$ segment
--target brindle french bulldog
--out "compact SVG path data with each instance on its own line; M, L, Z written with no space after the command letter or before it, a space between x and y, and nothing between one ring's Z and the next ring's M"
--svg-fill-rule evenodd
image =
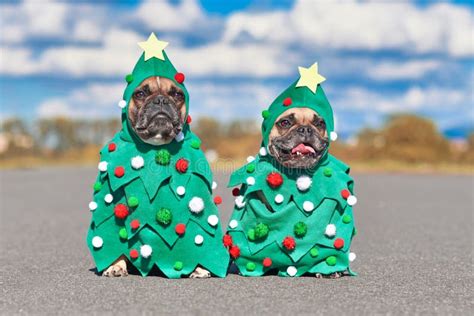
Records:
M146 79L135 89L129 103L128 113L129 122L135 133L141 140L149 144L156 145L161 145L170 143L182 130L186 113L185 99L185 95L182 89L177 86L173 81L167 78L157 76L153 76ZM121 257L108 268L101 275L111 277L128 275L127 266L127 258ZM198 266L193 273L188 277L193 278L206 278L211 277L210 272Z

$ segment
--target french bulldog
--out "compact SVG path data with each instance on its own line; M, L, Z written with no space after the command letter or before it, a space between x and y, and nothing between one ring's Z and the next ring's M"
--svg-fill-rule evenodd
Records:
M326 124L323 118L313 110L308 108L293 108L285 111L277 118L269 134L269 154L281 165L287 168L300 169L311 169L317 166L319 161L326 151L329 145L329 141L327 131ZM270 207L263 194L259 192L258 196L269 209ZM337 272L329 275L329 278L340 278L344 273ZM316 278L323 278L322 274L316 274Z
M185 101L185 95L182 89L177 86L173 81L167 78L158 76L154 76L146 79L134 90L132 97L129 103L128 114L130 125L135 133L142 141L152 145L162 145L170 143L182 130L186 113ZM127 263L127 258L121 257L102 273L103 276L112 277L128 276ZM209 271L198 266L193 273L188 277L193 278L208 278L212 276Z

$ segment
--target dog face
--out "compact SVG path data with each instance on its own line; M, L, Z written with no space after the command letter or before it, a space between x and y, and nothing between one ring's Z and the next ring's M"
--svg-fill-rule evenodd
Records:
M135 133L145 142L154 145L160 145L170 143L182 129L186 112L185 99L185 95L182 89L177 86L172 80L163 77L155 76L145 79L134 91L132 97L129 103L128 116L131 125Z
M289 168L308 169L316 166L329 144L325 120L314 111L308 108L293 108L287 110L278 117L271 130L269 136L269 153L282 165Z

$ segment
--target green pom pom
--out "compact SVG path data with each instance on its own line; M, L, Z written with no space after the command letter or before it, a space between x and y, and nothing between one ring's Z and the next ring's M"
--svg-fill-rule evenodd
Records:
M346 214L342 217L342 219L343 223L347 224L351 222L352 221L352 217L350 215Z
M294 232L295 236L301 238L305 236L307 232L307 225L303 222L299 222L294 225Z
M166 208L162 208L157 212L156 217L157 222L163 225L168 225L171 223L172 219L172 214L170 210Z
M255 170L255 165L256 164L252 163L247 165L246 169L248 173L253 173Z
M333 176L332 175L332 171L331 168L326 168L328 167L324 168L323 172L324 176L329 177Z
M310 254L313 258L318 256L319 254L319 250L315 247L310 250Z
M249 231L248 229L247 235L248 239L252 241L256 240L255 239L255 231L254 229L250 229Z
M128 234L126 229L125 228L121 228L119 231L119 237L122 239L126 240L128 238Z
M169 164L171 159L171 155L168 150L164 149L161 149L156 153L156 157L155 158L156 162L161 165L167 165Z
M266 119L270 116L270 111L268 110L263 110L262 112L262 116L265 120Z
M128 206L133 208L137 206L138 206L139 202L138 198L131 196L133 197L128 198L128 203L127 201Z
M133 75L131 74L127 74L125 77L125 79L127 83L131 83L133 80Z
M256 225L255 230L255 238L258 239L263 239L267 237L269 232L269 226L263 223L260 223Z
M195 139L191 141L191 147L195 149L199 149L201 145L201 141L197 139Z
M330 256L326 258L326 263L330 266L334 266L336 264L336 260L337 261L335 256Z
M183 268L183 262L179 261L176 261L173 267L176 271L181 271Z
M93 187L96 192L101 190L102 186L103 185L99 182L96 182Z
M248 262L246 265L246 269L249 271L254 271L256 267L255 263L251 262Z

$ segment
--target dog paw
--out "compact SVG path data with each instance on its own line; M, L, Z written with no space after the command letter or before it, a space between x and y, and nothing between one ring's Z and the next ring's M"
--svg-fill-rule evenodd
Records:
M320 273L316 273L315 276L315 278L321 279L322 278L337 279L342 277L343 275L343 273L341 272L336 272L329 275L324 275Z
M188 277L190 278L210 278L211 276L210 272L209 271L199 267L198 266L192 274Z
M102 276L109 277L123 277L128 276L128 272L126 267L127 266L119 262L112 265L108 268L102 273Z

